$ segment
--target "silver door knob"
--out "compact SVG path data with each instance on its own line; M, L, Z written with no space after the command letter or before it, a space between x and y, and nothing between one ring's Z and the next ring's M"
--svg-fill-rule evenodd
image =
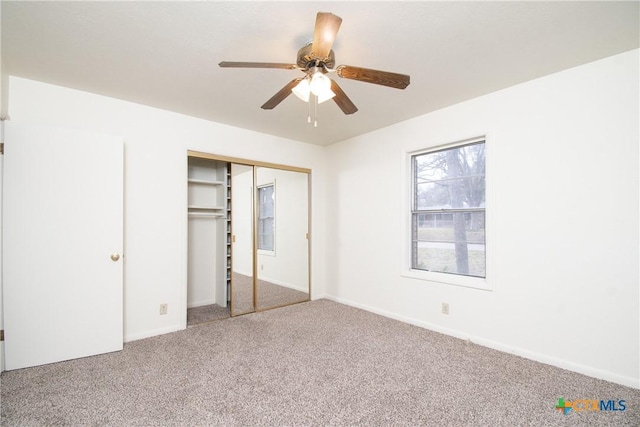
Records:
M110 257L114 262L119 260L120 258L120 254L116 253L112 253Z

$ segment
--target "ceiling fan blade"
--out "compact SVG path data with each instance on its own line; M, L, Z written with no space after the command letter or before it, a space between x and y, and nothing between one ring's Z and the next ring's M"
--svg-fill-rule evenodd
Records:
M318 12L316 20L312 45L312 59L325 60L329 57L329 54L333 45L342 20L339 16L330 13L322 12Z
M331 90L337 95L333 99L334 101L344 113L348 115L354 113L358 111L358 109L334 80L331 80Z
M292 93L291 90L294 87L302 80L302 78L298 78L293 80L286 85L271 98L267 102L261 106L262 109L269 110L274 108Z
M298 66L293 64L279 63L248 62L237 62L223 61L219 63L219 67L240 68L265 68L288 69L298 69Z
M341 65L337 67L336 72L340 77L350 79L386 86L399 89L405 89L410 83L410 76L401 74L388 72L345 65Z

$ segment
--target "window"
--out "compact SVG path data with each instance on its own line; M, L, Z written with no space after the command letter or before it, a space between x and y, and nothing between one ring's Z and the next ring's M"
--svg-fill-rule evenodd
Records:
M270 184L258 187L258 249L260 250L275 251L275 200L274 185Z
M411 159L413 196L412 205L412 269L479 277L485 277L486 266L485 247L485 141L477 141L467 144L413 155Z

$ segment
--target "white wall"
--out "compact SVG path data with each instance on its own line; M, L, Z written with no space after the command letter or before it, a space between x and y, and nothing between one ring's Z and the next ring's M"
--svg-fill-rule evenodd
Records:
M223 155L310 168L318 179L314 180L313 203L314 216L324 216L323 184L325 177L324 149L318 146L296 142L227 126L153 108L20 78L10 77L9 111L12 121L86 130L100 133L122 135L125 141L125 255L124 278L125 340L132 340L180 329L186 325L186 280L187 202L187 149ZM313 225L318 238L314 240L314 291L313 298L324 293L323 224L319 222ZM159 316L160 303L168 303L168 315Z
M639 188L638 161L639 149L639 53L635 50L503 90L328 147L328 221L326 293L333 299L530 358L628 385L639 387ZM487 135L487 281L490 291L404 277L408 263L409 175L407 152ZM441 302L450 304L450 315L441 315Z

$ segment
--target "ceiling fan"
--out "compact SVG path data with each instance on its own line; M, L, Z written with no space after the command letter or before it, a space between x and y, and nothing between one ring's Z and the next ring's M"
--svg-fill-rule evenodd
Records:
M308 103L312 94L319 103L332 99L345 114L354 114L358 109L334 80L327 77L327 73L336 73L339 77L401 89L406 88L410 82L410 76L406 75L346 65L340 65L334 69L335 63L335 56L332 49L337 33L342 22L341 18L331 13L319 12L316 18L313 40L298 51L296 64L252 62L234 62L224 61L219 63L219 67L242 68L270 68L294 70L301 70L306 75L292 80L260 107L267 110L273 109L292 93Z

